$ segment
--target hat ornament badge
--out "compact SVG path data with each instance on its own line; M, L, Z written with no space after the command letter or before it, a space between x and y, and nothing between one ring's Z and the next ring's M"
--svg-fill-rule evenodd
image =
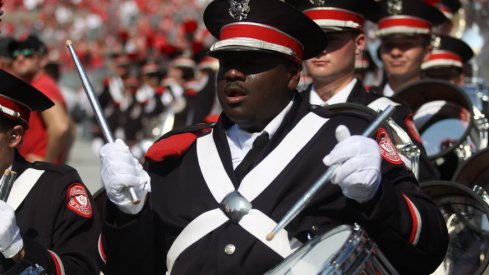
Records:
M229 3L230 1L229 15L234 19L240 21L246 19L250 10L249 1L251 0L230 0Z
M325 4L325 0L309 0L310 3L316 6L323 6Z
M439 36L435 35L432 36L432 40L431 44L433 48L433 50L436 50L440 49L441 45L441 38Z
M387 3L387 12L392 15L397 15L402 14L403 10L402 9L402 0L389 0Z

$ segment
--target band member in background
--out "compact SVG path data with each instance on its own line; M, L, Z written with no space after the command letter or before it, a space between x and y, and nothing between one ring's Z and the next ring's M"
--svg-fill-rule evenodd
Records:
M390 158L397 157L396 165L381 157L378 143L370 138L349 135L359 133L368 126L369 120L344 113L334 113L325 108L317 108L310 112L301 113L301 98L296 90L299 81L302 61L318 55L326 46L325 36L317 25L298 10L280 0L261 0L239 1L215 0L208 5L203 15L204 21L211 34L220 40L211 47L210 54L218 59L217 94L224 111L215 125L198 125L168 133L151 147L146 156L145 171L129 153L127 146L120 139L101 148L101 173L110 201L106 207L106 223L103 230L104 250L107 257L107 272L115 274L155 274L167 272L171 274L262 274L280 262L294 250L296 241L302 242L324 233L341 224L359 223L401 273L424 274L432 272L444 257L447 244L446 226L437 206L419 189L412 173L405 168L394 150ZM293 221L271 241L266 240L267 235L296 200L333 164L339 165L332 179ZM126 190L130 185L143 201L139 204L132 204ZM382 134L383 141L387 143L387 136ZM233 208L234 205L250 206Z
M304 101L308 102L306 109L316 105L322 106L340 103L355 103L370 107L376 111L385 109L389 105L397 106L396 110L392 116L396 123L405 131L420 150L420 162L419 181L435 180L439 178L436 170L428 160L418 133L414 127L411 110L406 104L396 99L389 99L365 90L362 83L356 76L355 65L358 57L363 56L366 46L366 38L363 31L365 19L375 20L375 14L378 13L379 8L375 1L365 1L359 2L355 0L329 1L314 4L306 0L289 0L287 2L297 7L318 24L324 32L328 42L327 46L322 53L315 57L305 61L305 67L312 79L312 83L305 92L301 93L304 97ZM407 167L411 168L411 160L404 158Z
M425 78L430 78L446 80L457 86L463 87L465 83L465 69L474 55L474 53L469 45L462 40L457 38L444 35L436 35L433 40L433 49L427 60L423 63L421 67Z
M216 93L216 79L219 63L217 59L209 56L204 56L200 61L197 67L198 71L197 77L193 85L194 89L198 91L197 95L195 96L193 122L192 124L196 124L202 122L209 122L216 121L219 114L220 114L221 110Z
M75 169L69 166L42 162L30 163L21 156L17 149L28 129L29 115L34 111L40 112L53 106L53 102L41 92L14 76L0 70L0 142L0 170L3 174L7 170L14 171L17 175L9 194L1 194L1 197L7 196L6 201L0 200L0 274L99 274L97 243L100 231L100 218L91 196ZM0 182L5 182L8 176L4 174Z
M48 61L48 50L45 44L37 36L30 35L25 40L14 41L8 46L14 60L12 66L12 72L16 75L42 92L52 100L55 104L52 108L43 112L33 112L29 124L30 131L26 132L22 143L18 148L20 153L29 161L36 161L38 160L56 163L65 163L71 147L75 138L74 124L69 115L64 97L56 82L43 70Z
M436 8L422 1L398 0L389 0L380 2L381 6L381 17L378 22L378 35L381 41L380 50L380 57L383 63L386 78L383 86L377 87L376 92L386 96L392 96L401 88L422 78L421 65L429 56L431 49L431 39L432 27L440 24L446 21L446 17Z

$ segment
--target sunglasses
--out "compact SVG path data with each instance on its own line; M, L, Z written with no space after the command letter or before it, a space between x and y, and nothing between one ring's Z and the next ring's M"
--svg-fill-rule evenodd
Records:
M13 51L12 56L15 58L20 57L18 56L22 55L26 58L29 58L33 56L36 52L34 50L30 49L20 49L22 50L17 50Z

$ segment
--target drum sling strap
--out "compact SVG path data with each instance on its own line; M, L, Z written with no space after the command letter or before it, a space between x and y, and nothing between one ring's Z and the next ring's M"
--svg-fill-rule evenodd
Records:
M44 170L40 170L29 168L23 172L15 181L13 185L9 196L7 200L7 204L11 206L15 210L18 208L33 187L44 172Z
M222 204L229 194L237 194L246 201L250 203L264 191L312 138L317 132L328 120L311 112L302 119L277 147L244 177L238 189L235 189L231 180L226 172L219 155L211 133L197 139L197 154L199 165L205 181L215 200ZM167 255L167 264L168 274L171 273L174 263L183 251L206 235L230 220L224 211L218 208L201 214L186 226L173 243ZM272 241L266 241L266 235L275 227L276 222L258 209L251 209L241 217L238 224L247 231L282 257L285 258L302 244L295 239L289 240L287 231L283 229L278 233Z

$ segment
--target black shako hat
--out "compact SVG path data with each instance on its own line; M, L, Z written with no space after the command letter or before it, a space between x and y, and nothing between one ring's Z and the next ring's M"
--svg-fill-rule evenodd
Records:
M420 0L385 0L380 3L381 8L380 12L381 16L378 22L378 35L382 37L393 34L417 35L422 34L430 35L431 33L432 27L444 23L447 19L441 11L432 5Z
M31 111L42 111L53 106L54 104L50 99L41 92L32 86L20 79L0 69L0 89L0 116L20 123L27 127Z
M454 14L458 12L458 11L462 6L461 2L458 0L431 0L432 4L440 10L447 18L451 20L453 18Z
M324 31L339 31L347 29L352 29L360 31L363 31L364 24L365 20L369 20L375 22L379 19L379 6L374 0L286 0L285 2L290 4L299 9L306 15L319 25Z
M304 60L314 57L326 47L326 39L321 28L301 12L290 5L278 0L215 0L208 5L204 12L204 23L211 34L219 40L210 49L210 55L216 57L223 51L264 51L284 55L299 63Z
M421 67L423 70L435 67L447 67L452 66L460 68L463 68L463 65L473 57L474 53L469 45L460 39L449 36L443 35L438 35L434 37L432 44L433 49L429 56L427 61L423 62Z

